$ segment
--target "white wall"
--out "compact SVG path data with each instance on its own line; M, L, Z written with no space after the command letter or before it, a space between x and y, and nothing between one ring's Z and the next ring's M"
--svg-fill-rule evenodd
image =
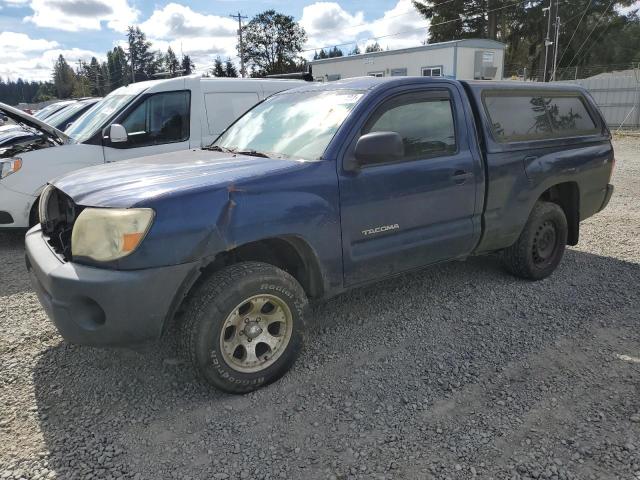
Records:
M494 51L494 65L498 67L496 79L501 79L503 72L503 49L457 47L457 72L454 68L455 46L446 46L448 47L421 51L392 53L372 56L361 55L341 60L313 63L312 68L314 79L322 78L326 81L328 75L340 75L340 78L348 78L368 75L373 72L384 72L385 77L391 76L391 69L407 68L407 76L421 76L423 67L442 66L444 76L454 76L458 79L473 79L474 69L474 55L476 51Z

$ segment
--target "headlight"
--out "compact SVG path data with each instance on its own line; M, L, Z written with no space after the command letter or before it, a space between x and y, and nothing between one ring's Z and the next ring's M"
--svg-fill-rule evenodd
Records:
M153 209L120 209L98 208L86 208L80 214L74 224L71 244L73 257L87 257L97 261L112 261L126 256L135 251L146 235L153 221L154 213Z
M11 158L11 159L0 161L0 180L20 170L22 166L22 159L18 158Z
M55 189L52 184L48 184L41 193L38 207L39 219L39 223L45 224L48 218L48 204L49 198Z

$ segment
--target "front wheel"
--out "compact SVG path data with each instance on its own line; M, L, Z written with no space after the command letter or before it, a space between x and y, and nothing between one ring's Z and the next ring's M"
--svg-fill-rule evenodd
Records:
M557 267L563 256L567 240L568 230L566 217L562 208L553 202L538 201L535 205L523 230L518 239L513 245L502 252L503 263L506 269L514 275L525 279L538 280L548 277Z
M291 367L301 348L307 299L302 288L295 279L285 272L268 264L253 262L244 262L227 267L217 272L201 284L188 303L182 328L182 349L202 378L213 386L230 393L244 393L254 390L279 378Z

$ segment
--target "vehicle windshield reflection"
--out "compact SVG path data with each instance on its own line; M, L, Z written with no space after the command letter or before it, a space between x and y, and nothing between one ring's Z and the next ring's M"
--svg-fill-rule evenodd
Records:
M70 137L75 141L79 143L86 141L94 135L97 129L103 127L105 122L114 114L134 99L138 95L109 95L97 103L74 122L65 132Z
M358 91L344 90L342 91L322 91L290 92L279 94L258 105L247 113L224 133L212 146L236 152L258 152L265 156L282 158L287 157L306 160L320 160L326 148L340 126L363 94Z

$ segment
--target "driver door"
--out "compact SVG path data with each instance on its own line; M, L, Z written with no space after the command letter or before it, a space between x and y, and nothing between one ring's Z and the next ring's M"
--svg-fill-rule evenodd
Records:
M470 252L477 237L474 227L478 166L468 145L465 121L458 95L452 88L443 86L418 89L392 96L377 107L362 128L360 135L381 131L398 133L403 140L405 153L403 158L362 165L356 172L342 171L339 178L340 188L344 275L345 285L357 285L437 262L462 256Z
M149 95L125 114L125 117L117 122L124 126L127 132L127 142L112 143L107 135L103 139L105 161L110 162L132 158L189 149L190 127L190 93L187 89L182 91L162 92Z

